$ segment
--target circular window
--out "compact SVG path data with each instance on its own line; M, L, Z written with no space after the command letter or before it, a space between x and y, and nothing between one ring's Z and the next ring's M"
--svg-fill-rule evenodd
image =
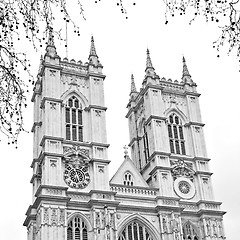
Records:
M174 182L174 189L177 195L182 198L185 199L190 199L194 197L195 193L195 188L193 183L187 178L183 177L178 177Z

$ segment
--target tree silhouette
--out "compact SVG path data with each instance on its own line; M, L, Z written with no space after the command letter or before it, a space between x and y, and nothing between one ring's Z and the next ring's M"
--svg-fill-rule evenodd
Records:
M24 52L18 52L16 47L21 41L21 44L27 40L36 50L44 45L46 37L52 29L53 22L58 19L55 19L56 11L58 11L59 18L63 18L66 22L71 22L74 28L74 32L78 35L80 35L79 29L70 16L67 9L67 0L62 0L2 0L0 3L0 131L7 136L9 145L11 143L16 144L20 132L24 131L22 110L27 107L26 99L27 101L26 93L29 92L29 84L34 85L34 79L30 72L30 62ZM85 19L81 2L77 0L77 4L79 8L80 15ZM59 31L54 33L61 39L61 35ZM24 79L29 78L29 82Z
M68 11L68 5L70 1L66 0L2 0L0 2L0 131L7 136L9 145L11 143L16 144L20 132L25 131L23 125L24 122L22 113L23 109L27 107L27 93L30 85L34 85L34 79L30 71L30 62L24 52L18 52L16 46L21 42L28 41L36 50L40 48L45 44L49 31L53 31L55 36L62 40L61 31L57 32L52 29L54 21L63 20L72 24L75 34L80 35L79 28L72 19ZM212 45L219 51L221 47L227 46L228 50L228 54L235 51L239 60L240 58L240 11L238 10L239 0L233 2L225 0L163 0L166 7L165 16L167 25L170 18L179 14L183 16L189 11L193 12L193 16L189 23L191 23L200 15L204 16L207 22L212 21L216 22L221 29L221 34ZM123 15L128 18L127 12L125 6L126 0L115 0ZM85 19L84 13L84 9L80 0L75 0L82 18ZM137 0L132 0L133 5L137 5ZM101 0L95 0L96 4ZM146 1L146 5L152 2Z

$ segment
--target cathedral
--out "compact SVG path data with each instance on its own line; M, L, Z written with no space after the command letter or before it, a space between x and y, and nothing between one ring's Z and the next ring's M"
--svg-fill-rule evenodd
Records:
M106 139L106 122L105 115L107 108L104 101L104 82L105 76L102 71L103 67L97 54L93 37L91 39L90 51L87 63L58 57L53 37L50 33L44 57L42 57L32 98L34 104L33 143L33 159L31 165L33 172L31 180L32 188L32 202L27 211L24 224L27 228L28 240L220 240L225 239L223 220L224 211L220 210L221 202L214 201L209 164L210 160L207 155L199 102L199 94L188 70L185 58L183 56L183 69L181 81L160 78L156 73L151 60L149 50L147 50L145 74L140 91L136 89L133 74L131 78L130 98L127 103L126 117L129 125L129 154L126 146L122 164L110 180L109 177L108 143Z

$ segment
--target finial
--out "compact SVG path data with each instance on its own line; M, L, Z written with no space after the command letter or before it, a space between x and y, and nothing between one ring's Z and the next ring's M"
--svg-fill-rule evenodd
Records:
M131 74L131 93L137 92L135 83L133 74Z
M183 72L182 77L187 76L191 77L191 76L188 70L185 58L183 55Z
M52 27L48 27L48 31L49 37L48 35L48 40L46 48L46 52L45 56L49 56L53 58L60 57L57 55L56 48L54 42L53 28Z
M94 40L93 36L91 36L91 44L89 57L92 56L98 57L96 51L95 47Z
M128 153L128 148L126 144L123 148L124 148L124 157L128 157L129 156Z
M146 71L148 68L152 68L154 70L151 60L150 56L150 52L148 48L147 49L147 53L146 66Z

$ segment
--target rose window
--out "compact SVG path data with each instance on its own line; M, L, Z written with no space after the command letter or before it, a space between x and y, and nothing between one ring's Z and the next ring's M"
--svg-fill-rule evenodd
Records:
M183 181L179 183L179 190L184 194L186 194L190 192L190 188L191 186L185 181Z

